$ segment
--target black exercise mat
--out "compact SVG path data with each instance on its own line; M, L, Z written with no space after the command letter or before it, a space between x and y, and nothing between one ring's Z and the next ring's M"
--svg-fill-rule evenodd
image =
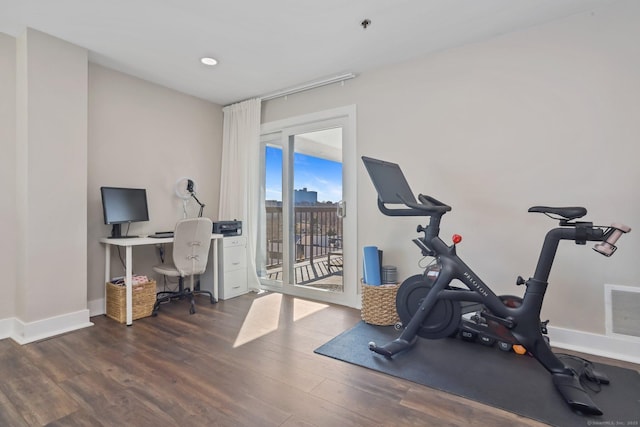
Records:
M411 350L396 355L391 361L368 350L368 343L373 340L379 345L394 339L400 334L392 327L373 326L360 321L354 328L343 333L317 349L316 353L368 368L470 399L549 424L559 426L615 425L638 426L640 421L640 375L637 371L601 364L594 364L597 370L605 373L611 381L610 385L603 385L599 393L587 390L598 407L604 412L604 416L584 416L574 413L556 390L548 373L534 358L501 351L495 347L489 347L456 339L427 340L419 339Z

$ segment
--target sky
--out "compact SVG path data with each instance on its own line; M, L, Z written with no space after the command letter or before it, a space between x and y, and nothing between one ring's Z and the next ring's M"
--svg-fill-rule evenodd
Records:
M308 191L318 191L318 202L332 201L337 202L342 199L342 163L323 159L298 153L294 153L294 189L299 190L306 187ZM266 200L282 200L282 149L267 146L266 153Z

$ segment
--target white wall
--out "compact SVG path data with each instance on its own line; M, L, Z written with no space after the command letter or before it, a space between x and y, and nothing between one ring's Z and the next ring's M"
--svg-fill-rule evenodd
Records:
M0 292L3 296L0 300L0 319L12 318L15 313L14 307L16 276L16 264L17 228L15 204L16 200L15 184L16 140L16 92L15 88L16 80L16 42L14 38L0 33L0 154L0 182L5 183L3 187L3 195L0 199L0 250L0 268L3 278L0 282Z
M358 156L365 155L400 163L414 191L429 194L451 205L454 210L443 218L442 235L447 241L454 232L465 236L458 253L497 293L524 294L524 289L515 287L516 275L532 276L545 231L557 224L543 215L526 213L530 205L583 205L589 209L588 219L604 226L616 221L635 227L640 217L640 170L637 166L640 150L637 141L640 130L640 58L637 54L637 42L640 38L640 2L628 1L600 10L443 52L420 60L361 74L355 80L266 102L263 106L263 123L354 103L358 109ZM640 249L640 228L621 239L617 254L608 260L585 247L566 242L561 244L553 271L543 313L555 326L600 334L604 333L604 283L640 286L640 266L636 259ZM420 255L410 239L415 237L416 219L387 218L377 211L375 191L362 165L358 173L358 246L376 244L385 251L385 263L398 265L400 277L417 273Z
M150 221L131 224L130 235L151 234L156 231L173 230L176 221L183 216L182 201L175 196L174 185L179 178L187 176L196 181L199 200L205 204L204 216L217 220L220 176L220 158L222 142L222 107L94 64L89 64L89 147L87 199L88 203L88 299L90 303L104 298L104 248L97 239L108 235L111 227L104 224L100 194L100 186L113 186L143 188L147 190ZM134 273L155 277L150 267L159 262L155 247L149 246L134 249ZM124 269L115 252L112 256L112 276L124 276ZM188 216L197 216L199 206L192 200L188 205ZM101 302L95 306L90 304L92 309L101 307Z
M34 30L28 29L18 39L17 48L16 102L17 120L16 134L17 148L16 175L18 234L16 301L16 315L20 320L24 329L20 334L25 337L31 335L30 328L38 322L69 313L84 313L84 324L89 323L86 308L86 184L87 165L86 160L87 124L87 50Z

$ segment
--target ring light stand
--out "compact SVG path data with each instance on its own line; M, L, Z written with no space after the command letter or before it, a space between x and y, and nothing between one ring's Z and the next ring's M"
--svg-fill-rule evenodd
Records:
M192 180L186 177L183 177L176 182L176 188L175 186L176 195L183 200L184 210L185 216L186 218L186 203L191 197L197 202L200 207L198 217L202 217L205 205L199 201L199 200L196 196L196 183Z

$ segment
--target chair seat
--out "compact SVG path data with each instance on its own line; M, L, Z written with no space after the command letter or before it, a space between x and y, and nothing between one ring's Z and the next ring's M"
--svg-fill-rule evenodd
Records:
M173 264L168 263L166 264L162 264L154 266L153 265L153 270L158 273L166 276L175 277L181 277L180 273Z

